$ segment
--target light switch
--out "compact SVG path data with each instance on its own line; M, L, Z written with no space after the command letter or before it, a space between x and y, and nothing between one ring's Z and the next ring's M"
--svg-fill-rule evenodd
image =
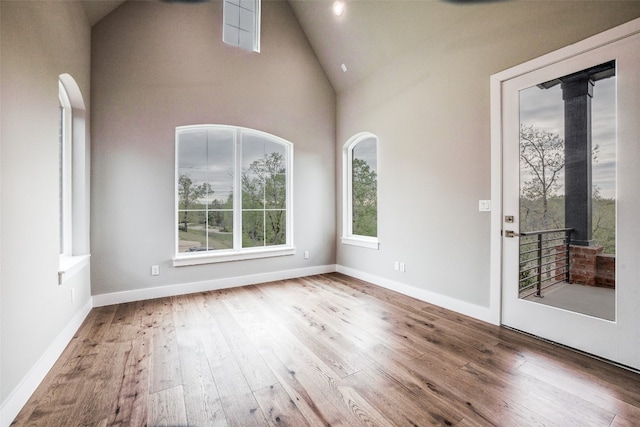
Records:
M489 200L479 200L479 211L482 212L487 212L491 211L491 201Z

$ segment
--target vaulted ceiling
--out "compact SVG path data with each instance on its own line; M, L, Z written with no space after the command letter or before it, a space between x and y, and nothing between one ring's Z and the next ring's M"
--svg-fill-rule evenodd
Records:
M441 43L451 26L468 14L475 15L480 19L484 16L490 17L490 8L499 7L501 2L476 2L457 0L433 0L411 1L395 0L377 1L353 0L347 1L345 11L342 16L335 16L332 11L333 0L289 0L294 13L332 84L336 92L340 92L381 67L386 66L393 66L394 61L401 60L403 54L413 51L421 45L427 43L431 45ZM81 0L92 26L126 0ZM343 72L343 63L347 70Z
M84 8L88 18L91 26L94 25L120 5L127 0L80 0Z
M347 1L345 11L342 16L335 16L332 12L332 0L290 0L291 5L309 41L337 92L342 91L364 77L383 67L393 67L395 61L402 61L403 56L420 49L422 45L435 46L446 44L446 38L454 24L469 15L476 15L480 19L488 14L490 9L500 5L489 1L434 0L407 1L403 0L369 1L361 0ZM342 63L347 68L343 71Z

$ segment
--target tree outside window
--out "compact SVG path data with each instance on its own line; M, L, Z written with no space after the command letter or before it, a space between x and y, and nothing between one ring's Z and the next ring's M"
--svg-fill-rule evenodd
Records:
M278 246L291 247L292 235L287 225L290 220L291 212L289 171L293 145L274 136L248 129L216 125L183 126L177 130L177 175L176 179L177 221L177 253L185 256L194 253L213 255L217 253Z
M363 133L355 136L348 141L345 147L345 204L346 212L344 222L345 229L342 241L345 243L363 246L371 248L377 248L378 224L377 205L377 137L369 133Z

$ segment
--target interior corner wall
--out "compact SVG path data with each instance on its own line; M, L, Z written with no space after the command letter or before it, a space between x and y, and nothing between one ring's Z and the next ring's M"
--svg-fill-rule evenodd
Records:
M261 53L252 53L222 43L222 2L213 1L196 4L154 2L126 2L95 26L92 33L92 283L94 296L175 286L236 277L335 265L335 94L287 2L262 2ZM256 129L284 138L294 144L294 242L298 254L290 256L173 268L175 241L175 127L191 124L228 124ZM151 277L151 265L159 265L160 275ZM310 259L304 259L303 251L309 251Z
M0 404L4 423L8 404L27 377L31 375L71 321L86 307L91 299L88 267L62 285L58 285L59 247L59 117L58 75L69 72L74 78L88 101L90 78L90 27L80 2L1 1L1 57L1 153L0 230L2 243L0 281L0 325L0 373L1 377ZM75 302L71 298L71 288L75 289Z
M341 164L343 144L355 133L368 131L378 135L378 234L381 249L375 250L338 244L337 265L365 273L384 281L406 285L421 292L485 308L490 307L490 212L478 212L479 200L491 199L490 123L489 78L495 73L593 35L640 16L640 2L586 1L552 2L499 2L455 4L444 2L393 2L393 8L406 8L404 13L438 18L424 26L425 39L398 51L396 57L388 58L387 65L338 94L336 163ZM383 17L387 1L357 6L379 8ZM394 271L394 261L405 262L405 272ZM342 202L338 197L337 216L340 231ZM341 189L341 172L338 166L336 179Z

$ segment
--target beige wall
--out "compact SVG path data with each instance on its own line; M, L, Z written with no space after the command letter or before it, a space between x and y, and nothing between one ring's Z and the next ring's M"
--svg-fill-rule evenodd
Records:
M97 261L92 268L93 295L136 290L335 264L335 173L334 162L335 118L335 94L287 3L267 1L262 4L262 51L258 55L227 46L221 40L222 2L187 4L155 2L127 2L92 29L92 258ZM175 126L204 123L237 125L257 129L285 138L294 144L294 242L299 252L294 256L174 268L172 262L175 244L174 204ZM160 275L151 277L151 265L160 265ZM303 259L303 251L310 251L310 260Z
M489 307L489 281L490 213L478 211L478 200L491 198L489 77L493 74L640 16L640 2L581 1L561 2L529 2L525 1L459 5L437 2L390 2L350 4L352 15L358 15L358 8L373 7L384 17L387 7L402 8L408 16L431 16L440 18L431 26L425 24L424 33L430 35L421 42L414 40L370 75L338 94L338 124L336 158L340 165L342 145L355 133L369 131L379 136L379 251L338 244L337 261L340 265L470 304ZM405 262L406 273L394 272L394 261ZM339 220L343 203L338 197L337 213Z
M88 303L90 296L89 272L87 268L62 285L58 285L59 234L58 201L58 144L59 122L58 75L68 73L75 78L87 104L89 100L90 64L90 28L83 9L79 2L1 1L1 10L1 162L1 233L0 310L1 314L0 351L0 407L20 384L73 317ZM70 288L75 288L75 302L71 303Z

